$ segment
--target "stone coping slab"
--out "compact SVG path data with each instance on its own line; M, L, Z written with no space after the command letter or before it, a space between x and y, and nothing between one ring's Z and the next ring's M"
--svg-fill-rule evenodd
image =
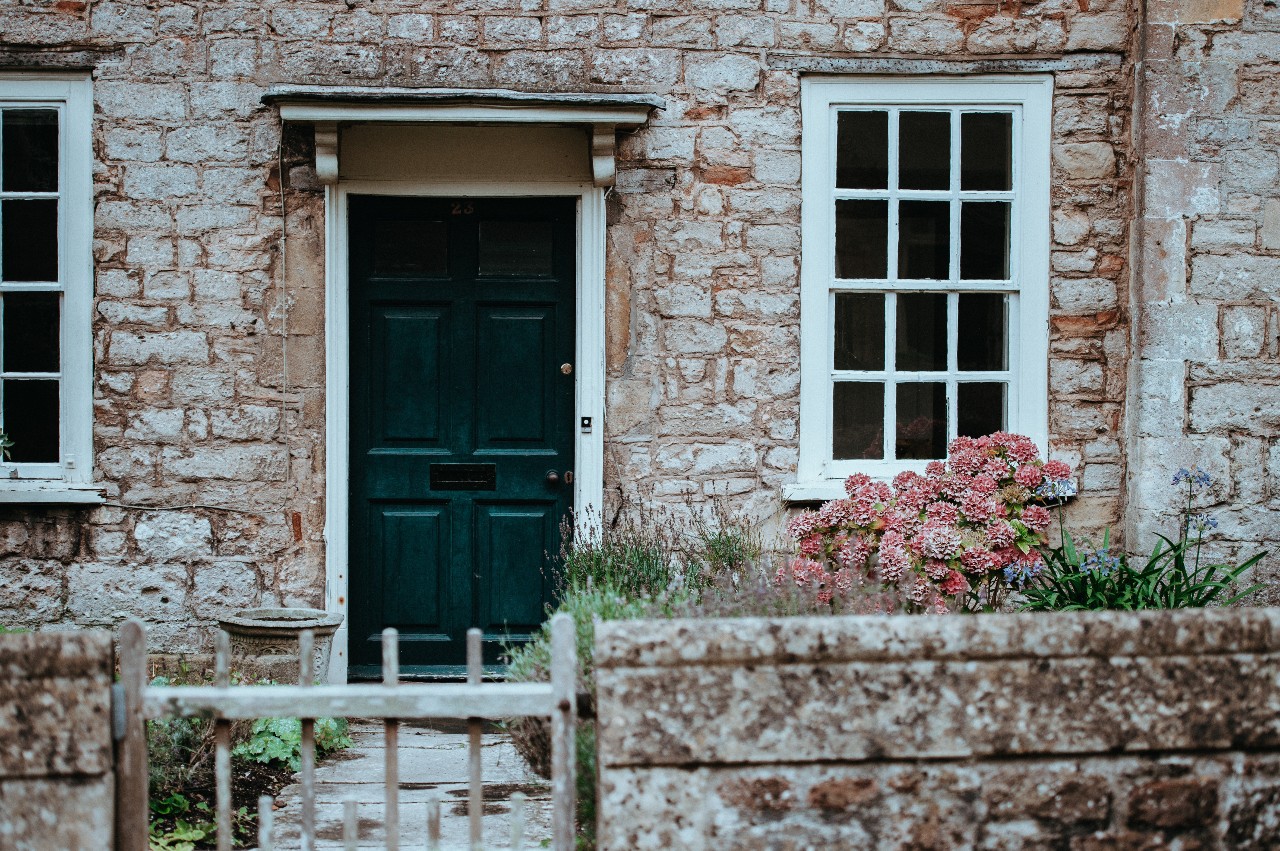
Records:
M1164 657L1275 653L1280 650L1280 608L1257 608L1129 612L1077 612L998 614L935 617L915 615L617 621L600 624L596 629L594 663L598 669L721 665L941 660L1041 659L1083 657Z

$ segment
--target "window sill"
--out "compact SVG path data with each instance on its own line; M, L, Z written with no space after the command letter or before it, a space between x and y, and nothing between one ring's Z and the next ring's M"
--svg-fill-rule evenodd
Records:
M825 502L830 500L843 498L847 495L844 489L844 479L830 479L796 483L784 486L783 491L784 501L790 504Z
M0 505L71 505L94 506L104 504L105 496L101 487L84 484L75 484L63 482L8 479L0 479Z

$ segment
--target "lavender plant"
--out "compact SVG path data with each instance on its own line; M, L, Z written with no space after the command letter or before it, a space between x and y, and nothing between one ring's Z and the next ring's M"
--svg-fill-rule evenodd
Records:
M1022 589L1024 600L1022 607L1026 611L1119 609L1124 610L1198 608L1215 604L1232 605L1263 587L1259 583L1232 594L1240 578L1260 562L1267 552L1259 553L1237 565L1208 562L1202 552L1206 535L1218 526L1216 519L1195 507L1198 498L1212 485L1211 476L1198 467L1180 469L1172 478L1171 485L1186 491L1177 540L1158 534L1154 548L1144 562L1112 550L1108 529L1100 547L1079 546L1063 524L1060 547L1042 549L1045 567L1036 577L1028 577Z

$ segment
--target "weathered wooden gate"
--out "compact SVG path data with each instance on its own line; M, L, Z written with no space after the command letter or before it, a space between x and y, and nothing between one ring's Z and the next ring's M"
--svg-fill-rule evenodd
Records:
M552 848L562 851L574 849L576 695L575 690L576 654L573 621L564 613L553 616L551 683L482 683L481 630L471 629L467 637L467 682L463 684L415 684L399 682L398 636L393 628L383 632L383 684L314 685L314 635L302 633L298 686L231 686L229 637L220 631L216 651L216 683L212 686L148 686L145 629L139 621L125 622L119 634L121 680L113 725L117 746L116 775L116 851L145 851L148 847L148 770L145 725L147 719L176 716L196 716L214 719L217 839L219 851L230 851L232 840L231 763L231 725L234 720L297 716L302 719L300 778L302 792L301 849L311 851L315 846L315 718L350 717L383 719L386 739L384 823L387 849L399 849L401 825L397 744L402 719L467 719L469 732L469 793L470 851L482 850L482 814L481 737L483 721L530 716L549 717L552 731ZM259 849L271 851L273 800L265 795L259 802ZM439 800L428 804L428 849L441 849ZM345 848L357 848L355 802L347 802L344 815ZM523 847L522 807L513 799L511 848Z

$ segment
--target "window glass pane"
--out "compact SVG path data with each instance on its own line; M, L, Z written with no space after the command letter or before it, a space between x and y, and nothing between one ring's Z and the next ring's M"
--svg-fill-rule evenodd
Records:
M3 321L2 346L2 366L5 372L59 372L59 311L60 293L7 293L2 298Z
M887 275L888 202L883 200L847 200L836 202L836 277L844 279L870 278L883 280Z
M880 383L858 382L838 382L833 385L833 459L883 459L884 385Z
M0 203L0 216L4 221L0 230L0 276L6 282L57 282L58 276L57 200L6 200Z
M1004 294L959 294L958 319L958 369L966 371L1007 369L1007 298Z
M897 386L896 457L900 459L940 459L945 457L947 425L947 413L945 383L904 383Z
M56 110L40 109L8 109L3 112L1 145L3 152L2 170L3 179L0 185L6 191L58 191L58 114Z
M838 114L837 123L837 155L836 186L840 188L883 189L888 187L888 112L845 111Z
M927 279L944 280L949 278L949 217L950 203L943 201L901 201L899 207L899 243L898 276L904 279Z
M373 238L373 272L378 275L405 275L442 277L447 275L448 269L446 223L439 221L407 220L390 220L376 223Z
M896 368L900 371L943 371L947 369L948 328L947 323L947 295L943 293L900 293L897 298Z
M553 271L553 236L551 222L482 221L479 226L479 273L483 275L551 275Z
M961 119L961 190L1006 191L1011 189L1012 114L1007 113L963 113Z
M961 235L960 278L968 280L1005 280L1009 279L1010 207L1009 202L964 202L961 206Z
M978 382L976 383L959 383L958 388L958 432L960 436L977 437L1006 429L1006 384L998 382Z
M884 295L863 293L843 294L835 295L834 360L834 368L838 370L881 370L885 368L884 344L885 340L884 313Z
M14 444L10 449L10 461L15 462L57 462L59 449L59 382L55 380L4 380L3 385L3 428Z
M899 122L899 189L948 189L950 185L950 114L945 112L901 112Z

